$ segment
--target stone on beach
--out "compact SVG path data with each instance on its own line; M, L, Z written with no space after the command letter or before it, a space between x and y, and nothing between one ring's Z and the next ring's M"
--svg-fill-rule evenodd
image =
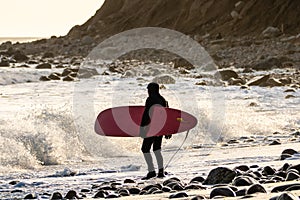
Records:
M65 77L61 80L66 81L74 81L74 78L71 76L69 75Z
M155 77L152 81L157 83L160 84L175 84L175 82L176 82L174 77L170 75L162 75Z
M219 187L213 188L210 194L210 199L211 199L217 196L226 197L235 197L236 195L235 193L230 187L226 186L221 186L223 187Z
M283 193L277 197L276 196L276 200L299 200L299 197L298 197L293 194L284 192L285 193Z
M262 193L267 193L266 189L260 184L254 184L250 186L247 190L246 194Z
M246 85L251 86L259 86L266 83L266 82L270 77L270 75L266 75L262 76L256 77L247 82Z
M51 69L52 67L50 63L43 63L38 65L37 64L36 69Z
M188 197L188 194L185 192L178 192L180 193L172 194L169 196L170 199L175 198L179 198Z
M50 198L50 200L56 200L63 199L63 197L61 193L59 192L53 192Z
M232 78L236 79L239 78L238 74L233 70L220 70L216 72L214 76L216 79L220 79L224 81L227 81Z
M60 74L56 73L51 73L48 77L49 79L54 80L60 80Z
M210 171L208 176L203 183L203 184L208 185L214 184L231 183L234 178L235 178L236 174L237 173L228 168L224 167L219 167Z
M45 76L41 76L39 80L42 81L50 81L51 79L49 77Z
M5 60L2 60L1 58L0 63L0 67L9 67L10 65L9 61Z
M249 186L253 184L257 183L257 181L251 177L247 176L239 176L241 177L237 177L234 179L232 184L235 186Z
M198 177L193 177L195 178L191 179L190 183L196 182L196 183L200 182L201 184L205 179L201 176L196 176Z

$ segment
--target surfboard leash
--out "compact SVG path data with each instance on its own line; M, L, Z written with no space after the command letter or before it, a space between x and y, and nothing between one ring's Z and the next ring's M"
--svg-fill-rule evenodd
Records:
M186 133L186 135L181 145L180 146L172 156L169 160L164 169L166 170L169 165L175 156L179 151L181 149L187 138L189 133L189 129Z

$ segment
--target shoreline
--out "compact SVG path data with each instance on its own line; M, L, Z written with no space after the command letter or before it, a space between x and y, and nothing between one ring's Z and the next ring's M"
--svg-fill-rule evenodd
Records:
M196 182L189 184L193 178L201 176L204 180L208 179L210 172L223 167L233 170L240 166L246 166L250 167L250 171L241 171L237 172L244 174L239 176L244 178L252 171L262 171L267 165L278 171L284 164L288 163L292 166L297 166L299 163L298 153L294 159L280 160L280 153L285 149L297 149L299 146L298 142L293 143L287 143L279 145L256 146L248 147L215 147L209 154L204 157L198 156L202 149L186 150L181 151L181 158L171 165L167 171L174 172L163 179L156 178L144 181L140 179L146 172L145 165L139 157L125 157L106 159L103 160L107 166L111 166L118 161L122 161L115 167L122 167L122 164L141 164L144 166L140 170L131 169L127 171L121 171L115 172L109 169L105 170L98 168L96 164L92 165L86 165L85 168L91 171L86 171L74 168L70 169L66 168L62 171L58 171L52 175L48 175L51 171L50 165L46 176L45 170L39 171L45 173L42 177L7 180L5 182L10 182L12 187L5 189L15 195L18 194L17 190L21 191L25 189L25 191L19 193L19 198L23 198L27 195L38 193L40 197L49 198L56 192L66 195L71 191L75 191L76 196L85 199L94 199L95 195L101 190L103 194L112 195L118 194L121 189L138 188L141 190L147 186L159 183L160 184L167 180L177 177L182 185L183 189L177 189L172 192L167 192L154 194L140 195L130 194L130 196L119 196L119 199L145 199L149 200L154 199L169 199L172 194L184 193L189 196L180 199L191 199L199 195L208 199L214 189L220 187L228 186L240 190L247 189L253 185L258 184L265 189L267 193L257 193L235 197L223 197L223 199L239 199L244 196L251 199L268 199L280 194L270 192L273 188L294 183L299 183L299 179L291 181L284 181L269 183L261 183L252 179L251 184L242 186L233 185L234 179L228 183L204 184L200 182ZM198 187L201 189L184 189L189 185L192 187ZM290 192L293 194L300 195L300 190ZM117 183L115 185L117 189L112 188L112 183ZM272 175L268 175L267 180L271 180ZM33 170L32 173L40 173ZM190 173L185 173L187 169ZM13 184L12 185L12 181L17 181ZM2 181L1 188L4 186ZM19 176L24 176L20 173ZM73 176L71 172L75 173Z

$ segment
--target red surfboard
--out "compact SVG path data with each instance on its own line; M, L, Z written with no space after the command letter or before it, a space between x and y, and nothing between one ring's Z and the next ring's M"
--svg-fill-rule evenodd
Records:
M95 132L100 135L108 136L123 137L140 137L140 126L142 118L143 113L145 108L144 106L123 106L121 107L116 107L107 109L101 112L98 116L95 123ZM197 120L194 116L186 112L180 110L158 106L153 106L151 110L151 121L147 129L148 129L146 137L165 135L168 135L183 132L191 129L196 126Z

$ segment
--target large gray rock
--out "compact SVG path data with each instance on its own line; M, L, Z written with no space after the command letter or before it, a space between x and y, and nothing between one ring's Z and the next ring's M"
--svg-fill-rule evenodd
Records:
M234 178L235 178L236 174L237 173L228 168L223 167L219 167L210 171L208 176L203 183L204 185L221 184L225 183L223 184L231 183Z
M154 78L153 81L154 82L158 83L159 84L175 84L176 81L175 78L170 75L161 75L159 76Z

